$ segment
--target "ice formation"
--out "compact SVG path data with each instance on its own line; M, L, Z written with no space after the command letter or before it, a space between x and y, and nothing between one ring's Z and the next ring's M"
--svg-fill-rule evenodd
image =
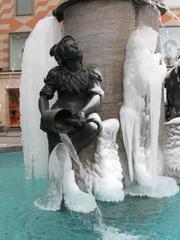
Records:
M158 176L158 172L160 161L158 154L159 150L158 140L159 134L159 126L162 83L166 75L167 70L165 65L161 59L161 55L159 53L155 53L157 41L158 33L150 27L143 26L132 32L129 38L126 49L126 57L124 67L124 104L120 111L120 117L124 143L127 155L130 180L132 182L137 182L137 186L130 187L126 192L133 195L146 195L155 197L168 196L177 193L179 189L176 183L173 179ZM168 185L171 185L171 189L167 190Z
M119 121L115 119L110 119L103 122L103 129L98 139L97 149L95 155L95 162L84 169L81 163L69 137L65 134L61 134L61 138L63 142L58 144L50 155L49 164L49 184L47 194L43 197L35 201L35 205L41 209L55 211L60 209L61 202L63 200L66 207L71 210L81 212L87 213L95 210L97 206L94 198L104 201L114 201L116 202L124 200L124 194L122 182L122 171L118 154L118 146L116 142L116 137L119 127ZM86 192L81 191L77 185L75 179L75 174L72 168L72 162L78 165L80 178L85 181Z
M95 155L96 161L94 167L98 169L100 175L96 175L91 172L91 176L85 171L74 149L70 140L66 135L61 134L64 143L60 143L53 151L48 162L48 146L46 134L40 130L40 113L38 107L39 92L43 85L43 80L49 70L55 66L56 62L49 55L49 50L61 37L58 23L54 17L47 17L38 23L28 39L25 46L23 57L22 71L20 91L21 113L22 140L23 144L26 178L34 177L39 178L48 176L49 180L49 184L46 196L35 201L35 205L42 209L49 210L58 210L63 199L67 208L75 211L86 212L90 212L96 208L95 199L90 191L92 187L89 181L89 178L93 179L93 191L97 198L105 201L121 201L124 197L122 182L122 171L118 155L118 147L116 143L116 137L119 126L118 120L108 120L103 123L103 130L98 142L98 151ZM81 177L86 183L87 193L81 191L75 181L74 172L72 169L72 162L78 165Z
M66 207L71 210L87 213L93 211L97 207L93 193L97 199L104 201L123 201L124 195L122 180L122 171L118 154L118 146L116 142L116 138L119 127L119 122L114 119L103 121L103 129L99 137L97 149L95 155L95 163L88 167L84 170L82 165L70 140L66 135L60 134L64 142L58 144L50 155L48 167L48 147L46 135L40 129L40 116L38 105L39 92L43 85L43 80L49 70L56 65L54 59L49 57L49 49L60 39L61 35L57 21L54 17L47 17L39 22L31 34L26 43L24 51L20 91L21 113L22 141L23 142L26 177L47 177L49 174L49 186L46 196L35 201L36 206L42 209L51 210L58 210L63 200ZM160 54L154 54L158 34L151 27L141 27L132 33L127 45L126 58L124 70L124 104L121 109L120 114L122 131L129 164L129 173L131 181L135 181L139 184L130 188L128 193L135 194L153 196L158 197L171 195L177 192L178 188L174 180L170 178L159 177L157 171L159 163L158 154L158 143L159 123L161 95L161 85L166 73L166 68L161 59ZM87 192L82 192L76 184L74 172L71 167L73 160L79 167L79 173L86 183ZM170 186L169 190L167 193L167 185Z
M52 46L60 40L61 36L60 28L57 21L55 17L46 17L38 22L34 29L31 33L29 37L26 42L23 55L22 70L20 89L20 101L21 117L22 139L25 167L25 173L27 178L31 178L33 174L38 178L43 177L47 177L48 155L48 146L46 134L40 130L40 113L38 107L38 103L39 93L43 85L43 81L48 71L56 65L54 58L50 58L49 51Z
M118 153L118 146L116 142L117 133L119 129L119 121L116 119L109 119L102 122L102 131L98 137L97 143L97 147L94 158L95 158L95 163L91 165L91 169L86 169L92 181L92 189L93 193L98 200L105 201L112 201L116 202L124 200L124 194L122 180L123 176L122 175L122 170Z
M165 158L166 162L165 163L166 170L169 174L169 170L170 170L171 174L175 175L179 173L180 171L180 160L179 162L180 156L180 117L177 117L165 123L166 134L165 141Z
M41 209L46 210L50 210L55 211L60 209L61 202L63 200L66 207L70 210L79 212L88 213L96 209L96 204L94 196L89 192L84 192L80 190L75 181L75 175L72 169L72 156L69 147L64 143L59 143L54 149L50 156L49 163L49 184L47 194L43 197L35 201L35 205Z

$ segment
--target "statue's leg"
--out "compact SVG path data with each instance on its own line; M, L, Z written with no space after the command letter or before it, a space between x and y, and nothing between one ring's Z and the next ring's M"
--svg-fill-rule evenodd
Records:
M49 155L50 155L54 148L58 143L62 142L58 133L53 132L49 132L47 135L48 139L49 151Z
M99 127L97 123L92 121L89 121L77 131L75 132L71 132L69 135L74 146L77 152L78 153L91 142L94 140L99 132Z

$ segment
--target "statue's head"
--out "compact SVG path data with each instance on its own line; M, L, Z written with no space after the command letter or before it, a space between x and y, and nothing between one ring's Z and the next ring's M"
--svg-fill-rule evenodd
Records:
M73 61L78 60L82 63L83 54L82 53L81 49L80 49L78 44L72 36L68 35L64 37L61 40L51 48L50 53L51 56L55 56L54 57L58 63L59 64L63 64L67 62L67 60L69 60Z

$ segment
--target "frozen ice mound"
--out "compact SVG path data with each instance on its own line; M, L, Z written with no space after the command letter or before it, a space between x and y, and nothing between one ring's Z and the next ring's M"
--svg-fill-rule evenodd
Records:
M170 177L164 176L156 176L153 180L151 185L132 185L125 189L125 194L127 194L133 196L145 196L149 197L158 198L169 197L174 195L179 192L179 187L174 179Z

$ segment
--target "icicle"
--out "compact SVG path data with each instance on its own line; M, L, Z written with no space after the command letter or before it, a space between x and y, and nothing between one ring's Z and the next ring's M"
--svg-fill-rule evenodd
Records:
M50 57L49 52L50 48L56 43L60 40L61 36L60 27L57 21L54 17L46 17L38 22L34 29L31 33L29 37L26 42L23 55L22 70L20 89L20 105L21 117L22 139L25 167L25 174L27 178L31 178L33 175L37 178L43 177L47 177L48 153L48 149L47 138L46 134L40 130L40 113L38 107L38 103L39 93L44 84L43 81L46 76L48 71L56 65L56 63L54 59Z

